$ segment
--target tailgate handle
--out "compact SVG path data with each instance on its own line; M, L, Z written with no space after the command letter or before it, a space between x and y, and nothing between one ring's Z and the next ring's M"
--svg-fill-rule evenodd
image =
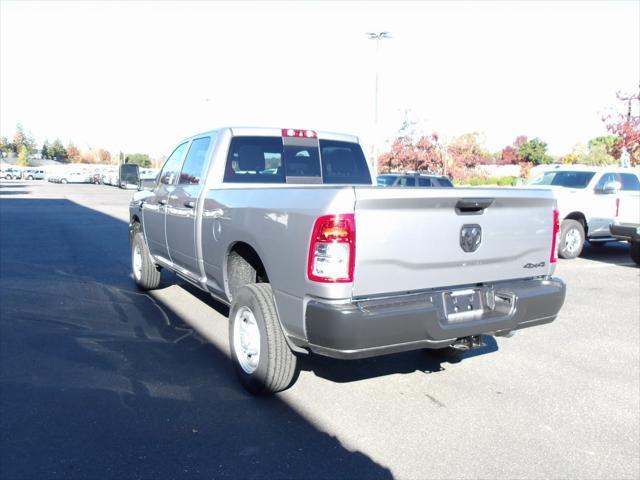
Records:
M477 198L475 199L461 199L456 203L455 208L457 215L475 215L480 214L496 200L492 198Z

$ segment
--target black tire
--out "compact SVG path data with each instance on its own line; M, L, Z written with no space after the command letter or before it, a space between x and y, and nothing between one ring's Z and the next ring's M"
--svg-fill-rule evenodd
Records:
M640 242L633 242L631 243L630 244L630 255L632 260L638 265L640 265Z
M67 184L68 183L66 179L65 180L64 178L60 180L60 183L65 184Z
M142 232L138 231L134 234L131 247L132 269L134 280L140 289L147 290L151 290L156 288L160 285L161 274L157 266L153 263L145 242ZM140 270L136 269L135 261L136 253L137 248L140 255Z
M229 335L231 358L237 375L241 383L246 390L255 395L267 395L287 389L293 382L296 371L297 357L290 349L283 334L277 315L271 286L265 283L243 285L237 291L230 310ZM254 317L260 335L260 348L258 356L258 362L255 370L250 373L244 369L239 358L240 353L236 351L235 342L236 323L243 321L238 314L248 309Z
M10 175L6 175L5 179L6 178L8 180L12 180L12 176Z
M28 175L27 180L33 180L33 176L29 176Z
M578 257L581 253L583 249L585 238L584 228L581 222L570 219L566 219L562 221L560 231L560 239L558 249L558 254L560 258L571 259Z

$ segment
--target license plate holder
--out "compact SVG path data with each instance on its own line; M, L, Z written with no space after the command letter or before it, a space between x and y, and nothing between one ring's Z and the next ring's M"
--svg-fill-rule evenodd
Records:
M443 302L446 318L450 321L463 321L475 319L481 317L483 312L483 307L481 299L481 290L473 288L448 291L443 293Z

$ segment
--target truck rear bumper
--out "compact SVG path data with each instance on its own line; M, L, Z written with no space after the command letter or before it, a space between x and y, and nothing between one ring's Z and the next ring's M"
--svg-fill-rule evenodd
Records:
M626 240L632 242L640 242L640 225L634 224L611 224L610 229L611 235L617 239L622 240Z
M558 278L543 278L465 287L453 291L461 309L473 309L468 316L453 313L451 299L452 290L443 290L375 299L357 300L347 303L334 303L312 300L307 305L305 322L309 348L315 353L336 358L362 358L402 351L424 348L441 348L449 345L459 338L482 334L502 335L518 329L553 322L564 302L566 289L564 282ZM472 307L466 304L464 292L477 291L477 299Z

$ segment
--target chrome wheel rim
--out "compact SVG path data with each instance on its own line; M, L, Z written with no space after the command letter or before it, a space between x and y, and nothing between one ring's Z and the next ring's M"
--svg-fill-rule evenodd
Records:
M142 256L139 245L135 245L133 252L133 272L136 280L140 280L142 273Z
M578 251L580 244L581 240L581 236L577 229L573 228L566 233L565 239L565 244L566 250L572 254Z
M239 308L235 315L234 324L234 349L237 360L244 372L251 375L258 367L260 355L260 331L257 322L253 313L248 307L244 306Z

